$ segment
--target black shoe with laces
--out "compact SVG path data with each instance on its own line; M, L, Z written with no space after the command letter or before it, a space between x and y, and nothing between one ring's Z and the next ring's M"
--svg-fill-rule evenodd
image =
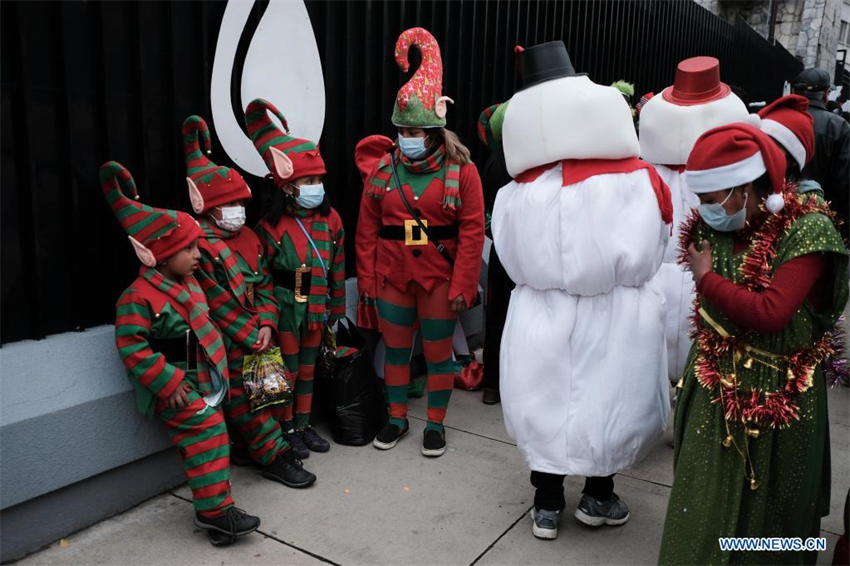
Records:
M298 458L303 460L309 457L310 451L302 438L301 434L296 431L292 430L287 433L283 433L283 438L289 445L296 456Z
M396 446L399 439L405 436L409 430L409 425L402 428L395 424L388 422L378 433L373 441L373 445L377 448L383 450L388 450Z
M196 527L206 530L211 543L217 546L223 546L231 544L236 541L237 537L246 535L256 530L261 525L258 517L249 515L244 511L235 507L229 507L222 516L211 518L196 514L194 521Z
M293 488L306 488L313 484L317 479L315 475L304 469L301 460L297 458L293 450L289 450L278 455L274 461L263 469L263 476Z
M422 454L428 457L438 457L444 454L446 450L445 432L426 428L423 441Z
M305 446L312 452L319 452L321 453L328 452L330 448L329 442L323 438L310 426L307 426L304 430L296 432Z

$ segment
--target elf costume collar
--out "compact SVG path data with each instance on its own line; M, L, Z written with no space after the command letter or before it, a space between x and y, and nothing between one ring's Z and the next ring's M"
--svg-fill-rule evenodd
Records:
M118 162L110 161L100 167L100 179L102 191L113 212L126 232L141 263L148 267L152 267L190 245L201 236L200 226L192 217L185 213L171 210L155 208L140 203L135 183L129 171ZM125 191L131 196L133 200L124 195Z
M395 48L395 62L404 73L409 71L408 53L411 46L415 46L421 53L421 62L413 76L398 92L394 105L392 123L398 127L424 128L445 127L446 123L447 102L455 103L448 97L442 95L442 79L443 69L439 45L431 33L420 27L405 30L398 39Z
M409 186L416 197L421 196L425 189L430 186L433 178L440 178L444 186L444 191L442 205L444 211L455 212L461 208L462 204L459 188L459 184L461 164L447 158L444 145L440 147L424 159L416 161L412 160L405 156L396 148L393 153L396 161L398 175L402 185ZM364 190L369 197L381 200L387 191L397 188L392 172L391 157L386 153L382 158L376 171L369 181L369 185Z
M245 120L249 136L274 177L275 183L279 188L288 182L301 177L316 175L322 175L326 173L325 165L316 143L309 140L296 138L290 135L287 121L283 114L269 101L258 98L250 102L245 112ZM285 131L281 131L270 119L268 112L272 112L280 121Z
M238 172L227 167L217 165L210 161L201 150L199 141L203 139L204 149L208 155L210 151L210 136L206 122L200 116L194 115L187 118L183 124L182 129L184 155L187 171L187 180L190 200L195 214L206 214L211 209L232 201L245 200L252 198L250 189Z
M208 316L205 294L193 276L184 277L182 283L165 278L157 269L141 267L139 275L150 287L167 296L171 303L189 325L198 340L197 367L199 390L204 396L205 403L209 406L215 407L219 405L228 391L226 379L227 373L226 350L220 333Z

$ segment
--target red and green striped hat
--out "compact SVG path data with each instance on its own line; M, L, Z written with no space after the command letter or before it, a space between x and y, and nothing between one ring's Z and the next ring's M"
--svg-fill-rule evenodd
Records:
M129 171L118 162L110 161L100 167L100 180L103 193L113 212L128 235L141 260L150 267L185 248L202 235L200 226L190 215L183 212L154 208L138 202L138 195L135 183ZM128 198L127 193L133 198Z
M502 138L502 126L504 121L504 117L508 102L504 103L497 103L487 108L480 114L478 122L477 130L479 138L491 151L497 149L501 146Z
M205 152L210 154L210 134L206 123L202 117L193 114L185 120L182 127L183 146L188 178L197 190L195 195L190 183L190 198L194 211L198 214L206 213L211 209L229 202L251 198L251 190L238 172L225 166L219 166L210 161L201 149L200 144L202 139Z
M283 114L269 101L258 98L251 101L245 112L245 120L249 136L275 178L275 182L289 181L302 177L313 175L322 175L326 173L325 165L317 145L312 141L290 136L288 124ZM269 110L279 119L286 132L281 131L268 115Z
M392 123L398 127L411 127L420 128L445 127L446 123L447 102L454 102L450 98L442 95L442 79L443 69L439 45L433 35L422 27L405 30L398 39L395 48L395 61L404 73L409 71L408 53L411 46L416 46L421 55L421 62L413 76L398 92L392 116Z

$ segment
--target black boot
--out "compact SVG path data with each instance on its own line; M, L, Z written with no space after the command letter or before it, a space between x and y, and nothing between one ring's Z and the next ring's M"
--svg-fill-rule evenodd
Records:
M256 530L261 525L258 517L249 515L244 511L235 507L229 507L222 516L211 518L196 513L194 521L196 527L206 530L211 543L216 546L226 546L236 541L237 537L246 535Z
M313 484L317 479L315 475L304 469L301 460L297 458L293 450L291 449L278 455L274 461L263 469L263 476L293 488L306 488Z

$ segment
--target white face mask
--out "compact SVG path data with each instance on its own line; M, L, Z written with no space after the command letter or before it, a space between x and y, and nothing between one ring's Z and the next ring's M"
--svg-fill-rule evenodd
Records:
M323 182L315 185L302 185L298 187L299 191L299 196L295 198L296 203L303 208L308 209L312 209L318 207L323 202L325 194L323 186Z
M241 205L235 205L237 206L219 207L221 214L221 219L216 219L214 216L215 223L222 229L230 231L237 231L243 227L245 223L246 217L245 207Z

